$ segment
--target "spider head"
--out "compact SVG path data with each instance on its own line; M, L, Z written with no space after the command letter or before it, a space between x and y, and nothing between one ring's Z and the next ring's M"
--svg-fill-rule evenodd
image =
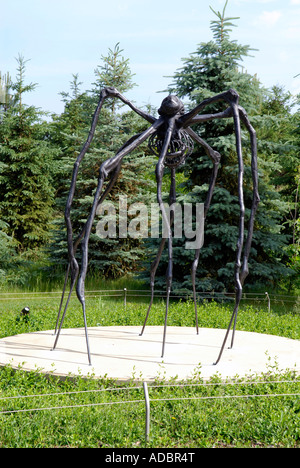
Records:
M184 107L182 102L181 101L177 96L173 95L168 95L162 102L161 106L158 111L159 115L174 116L179 113L182 114L184 113Z

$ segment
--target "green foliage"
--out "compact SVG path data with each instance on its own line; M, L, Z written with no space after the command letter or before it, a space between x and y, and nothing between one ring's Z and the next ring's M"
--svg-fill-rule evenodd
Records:
M69 189L73 165L89 132L92 117L98 102L100 89L104 86L114 86L124 94L135 86L129 64L118 44L101 57L101 62L95 71L95 80L90 91L82 91L78 75L74 73L69 92L60 93L65 106L61 115L53 116L51 122L44 121L45 114L34 107L25 104L25 96L37 86L25 80L26 61L19 55L16 81L12 82L9 74L0 75L0 255L1 284L6 281L25 285L41 281L47 261L50 267L46 273L50 279L59 278L66 266L67 256L64 210ZM249 287L265 284L290 288L296 285L299 277L299 127L299 114L292 96L278 85L269 90L263 88L255 75L250 75L243 69L242 62L254 50L248 45L242 45L229 37L238 17L226 17L227 0L221 12L211 9L215 17L211 23L213 40L199 44L195 52L183 60L183 67L176 71L168 90L186 100L186 109L193 107L202 100L230 88L236 88L240 96L240 103L246 110L257 132L259 156L259 188L261 200L256 219L252 251L250 257L250 273L246 283ZM197 290L220 290L233 288L233 266L235 259L235 245L238 234L239 209L237 193L237 176L238 172L232 118L206 123L194 129L222 156L217 183L205 229L205 243L201 251ZM98 180L99 167L104 160L113 156L128 139L144 130L149 125L116 99L105 101L92 144L81 165L71 214L75 235L80 232L90 210ZM90 265L92 277L119 278L129 273L148 272L151 260L156 254L159 240L127 239L98 239L95 228L100 218L97 214L89 245ZM145 144L124 159L119 179L107 200L113 202L118 212L119 195L127 195L128 206L138 201L148 205L156 200L154 169L156 162ZM188 160L182 171L177 173L178 201L194 204L205 201L212 164L203 150L196 145L195 152ZM174 241L174 287L191 289L190 268L194 252L185 250L184 239ZM252 183L251 179L249 135L243 127L242 136L245 166L244 185L247 223L250 211ZM166 249L158 273L157 285L165 286ZM167 169L163 184L164 197L168 200L169 184ZM225 109L223 103L208 107L204 112L214 112Z
M299 129L299 111L293 112L294 108L297 103L289 92L286 92L281 86L274 86L265 98L263 104L262 110L266 117L261 123L260 127L259 138L269 142L266 148L266 163L270 165L272 169L266 170L266 175L270 181L276 188L279 198L280 203L284 206L283 215L280 221L282 225L282 231L287 237L289 241L289 245L285 247L285 251L289 258L287 264L294 272L294 285L299 281L299 274L300 270L299 261L299 197L300 175ZM288 279L285 283L288 287L291 287L291 283Z
M125 59L122 55L123 50L121 50L118 42L113 49L109 49L107 56L101 56L101 63L95 71L96 81L95 83L96 87L99 91L106 87L112 86L119 90L122 93L126 92L136 86L132 79L134 75L131 72L129 63L129 59ZM112 100L108 107L114 112L119 107L125 105L116 100Z
M16 251L16 244L13 239L3 231L7 228L7 224L0 220L0 286L8 281L8 278L14 277L13 273L15 269L19 264L19 260Z
M55 152L48 142L48 124L41 121L41 112L32 106L28 107L24 103L24 93L35 90L35 84L25 85L25 67L26 61L20 56L18 60L18 70L17 81L12 85L12 89L15 93L15 102L8 108L3 117L0 127L0 216L2 221L6 223L5 231L17 244L20 252L41 247L49 237L49 230L52 217L52 208L54 194L52 184L52 172L53 156Z
M276 287L282 277L289 277L293 272L286 267L287 258L285 251L288 241L288 233L283 231L282 225L283 219L287 212L287 205L274 186L274 172L278 170L279 155L286 151L286 142L282 141L278 135L274 137L270 108L274 107L269 94L266 100L266 92L262 87L256 76L252 76L241 69L241 63L244 57L248 57L252 49L247 45L241 45L229 38L234 18L225 17L227 1L222 13L213 11L218 18L210 23L214 40L207 43L201 43L196 51L187 58L183 59L183 67L175 73L169 90L183 98L189 98L189 107L193 107L203 100L231 88L236 89L240 96L240 103L246 110L258 134L259 180L259 189L261 201L256 217L252 249L250 257L250 273L246 284L255 288L259 284L270 284ZM221 163L211 206L207 215L204 234L204 245L201 250L198 272L197 288L205 290L229 290L233 288L235 254L239 222L239 207L237 187L238 170L233 123L232 119L221 119L207 122L192 128L206 141L221 154ZM212 163L202 148L196 147L196 151L188 159L183 169L186 180L183 186L184 195L183 200L194 205L205 201L212 168ZM178 284L191 289L190 269L194 253L184 251L183 243L175 242L174 261L179 264L174 269L175 288ZM246 224L249 218L252 199L251 158L248 132L243 127L242 132L243 156L245 165L244 186L244 194L246 209ZM223 111L226 107L226 103L218 103L205 108L204 113ZM163 274L166 268L165 257L157 275ZM287 113L286 102L278 102L279 108ZM283 128L282 123L277 122L277 127ZM158 281L161 286L163 281L161 276Z
M74 75L71 85L72 94L63 93L65 112L55 120L53 137L56 144L60 146L62 153L58 161L59 169L56 182L57 192L56 202L59 215L56 221L56 230L53 237L50 253L50 260L55 264L65 263L67 250L64 222L62 212L65 206L74 162L89 131L91 119L98 101L100 89L104 86L114 86L124 92L133 86L131 73L128 62L122 55L122 51L117 44L114 50L110 49L108 55L102 58L102 63L95 72L96 78L95 88L89 93L81 93L78 76ZM125 142L134 135L144 130L147 124L131 112L125 111L120 112L117 100L112 100L105 104L100 116L93 141L80 169L71 215L75 233L79 233L87 219L93 200L93 196L97 185L100 166L102 162L115 155ZM89 245L90 270L106 278L116 278L136 270L139 259L143 257L142 240L129 238L101 239L96 235L95 228L100 218L97 216L94 225ZM147 179L147 169L153 158L145 155L145 147L141 148L124 158L121 172L118 180L107 199L115 205L117 213L119 208L119 195L126 195L128 206L137 201L144 202L149 200L149 191L152 185L151 179Z

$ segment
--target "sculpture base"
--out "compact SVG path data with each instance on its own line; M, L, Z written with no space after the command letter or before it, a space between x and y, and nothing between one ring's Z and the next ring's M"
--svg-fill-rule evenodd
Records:
M63 377L70 375L75 375L112 378L119 381L140 380L151 382L157 380L175 378L179 380L186 380L200 375L205 380L218 373L221 378L234 377L269 371L268 365L272 366L277 362L278 370L289 369L300 371L300 341L269 335L240 331L236 331L234 348L229 349L230 335L221 360L218 365L214 365L227 330L202 328L197 336L195 328L183 327L168 327L164 359L161 358L163 327L147 326L143 335L140 336L141 327L132 326L118 327L92 327L88 329L92 362L92 366L88 365L84 328L62 329L56 350L52 350L55 338L53 331L43 331L13 336L0 339L0 367L9 364L16 368L21 367L25 370L32 370Z

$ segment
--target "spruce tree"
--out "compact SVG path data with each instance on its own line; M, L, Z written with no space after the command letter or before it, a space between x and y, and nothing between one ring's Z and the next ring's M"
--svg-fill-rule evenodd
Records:
M21 265L20 258L17 254L16 243L11 237L7 235L5 231L8 226L0 219L0 288L2 285L6 285L10 282L15 282L18 278L18 267Z
M49 231L52 218L53 193L52 180L52 164L54 153L48 139L48 124L41 119L43 115L36 107L25 105L24 98L25 93L34 91L36 84L25 84L26 60L20 55L17 60L18 64L16 81L11 86L13 98L8 104L2 118L0 127L0 220L6 224L5 230L6 234L17 242L19 253L39 248L46 243L49 237Z
M292 128L289 132L285 141L290 149L281 159L280 169L277 180L280 185L280 189L283 193L284 198L287 200L288 208L287 218L285 222L285 226L290 236L290 242L287 251L289 258L289 265L295 273L293 280L295 290L300 287L300 112L298 107L297 111L289 118L289 122L292 124ZM300 94L296 99L296 104L300 105ZM289 289L292 289L292 282L290 282Z
M128 61L123 57L122 52L118 45L113 49L109 49L107 56L102 56L102 63L95 71L96 80L91 91L82 93L79 86L78 77L75 76L71 86L72 94L64 93L65 109L63 113L55 122L56 130L56 144L60 145L62 151L59 164L60 168L60 175L57 181L57 207L60 214L57 219L57 228L50 255L53 262L67 263L66 233L63 218L63 208L66 202L71 180L73 165L89 132L92 116L98 102L100 91L105 86L111 86L115 87L125 94L133 86L132 77ZM98 180L100 166L103 161L115 155L122 145L134 135L143 131L148 124L133 113L122 107L120 101L114 100L108 100L103 106L92 143L80 167L71 215L75 234L80 232L89 214ZM139 261L143 255L142 239L123 238L101 239L96 235L96 226L100 219L96 217L89 244L90 270L99 277L116 278L137 270ZM148 189L152 182L142 177L153 158L144 155L143 148L138 148L135 152L124 158L121 172L117 182L107 200L115 204L117 214L119 206L119 196L126 196L128 206L137 201L149 201ZM78 249L78 259L80 262L80 249Z
M288 272L281 260L283 256L283 248L286 244L286 239L280 232L280 220L286 207L269 181L270 162L267 158L268 141L261 141L259 133L264 117L261 113L263 100L265 92L256 76L251 76L241 68L242 59L249 56L252 50L249 45L241 45L236 41L230 39L230 34L235 18L226 17L227 0L223 12L212 11L217 18L211 22L213 40L199 45L196 51L183 61L183 66L174 75L169 91L188 101L186 107L191 109L205 99L231 88L236 89L240 96L240 103L246 110L258 134L260 190L261 202L256 218L252 250L250 258L250 273L246 284L259 285L269 282L274 286L279 280L281 275ZM193 128L210 146L221 154L221 163L212 202L206 218L204 244L201 250L198 272L197 291L230 290L234 287L234 268L236 244L238 237L239 209L237 180L238 170L233 123L233 119L221 119L207 122ZM212 163L201 147L197 149L187 160L183 170L186 179L182 187L181 201L194 204L205 201L212 168ZM190 270L194 252L185 250L183 243L174 240L174 287L191 289ZM244 191L246 210L246 222L250 213L252 194L249 135L244 127L242 133L245 166ZM204 113L218 112L226 109L226 103L219 103L205 108ZM164 273L166 265L162 260L157 276ZM162 277L156 282L162 285L164 281Z

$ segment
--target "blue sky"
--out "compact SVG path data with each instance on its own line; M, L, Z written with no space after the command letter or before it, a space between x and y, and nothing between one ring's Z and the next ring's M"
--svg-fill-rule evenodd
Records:
M27 64L27 81L38 83L37 90L26 98L29 103L48 111L60 113L64 109L59 92L68 90L73 73L78 73L83 91L89 89L94 79L94 70L101 62L101 56L107 54L108 48L113 48L118 41L125 58L129 58L131 70L135 75L134 80L137 85L127 96L141 106L151 103L157 107L164 96L156 92L164 90L172 80L164 77L172 75L182 64L182 59L196 50L198 44L213 39L209 22L215 18L209 7L222 11L225 0L74 0L0 0L0 72L9 72L14 79L16 72L16 57L20 54L30 60ZM256 74L264 86L281 85L294 94L300 93L300 77L294 78L300 71L300 0L228 0L227 16L241 17L235 22L238 27L233 29L231 38L259 50L252 53L255 57L247 58L243 65L249 73Z

